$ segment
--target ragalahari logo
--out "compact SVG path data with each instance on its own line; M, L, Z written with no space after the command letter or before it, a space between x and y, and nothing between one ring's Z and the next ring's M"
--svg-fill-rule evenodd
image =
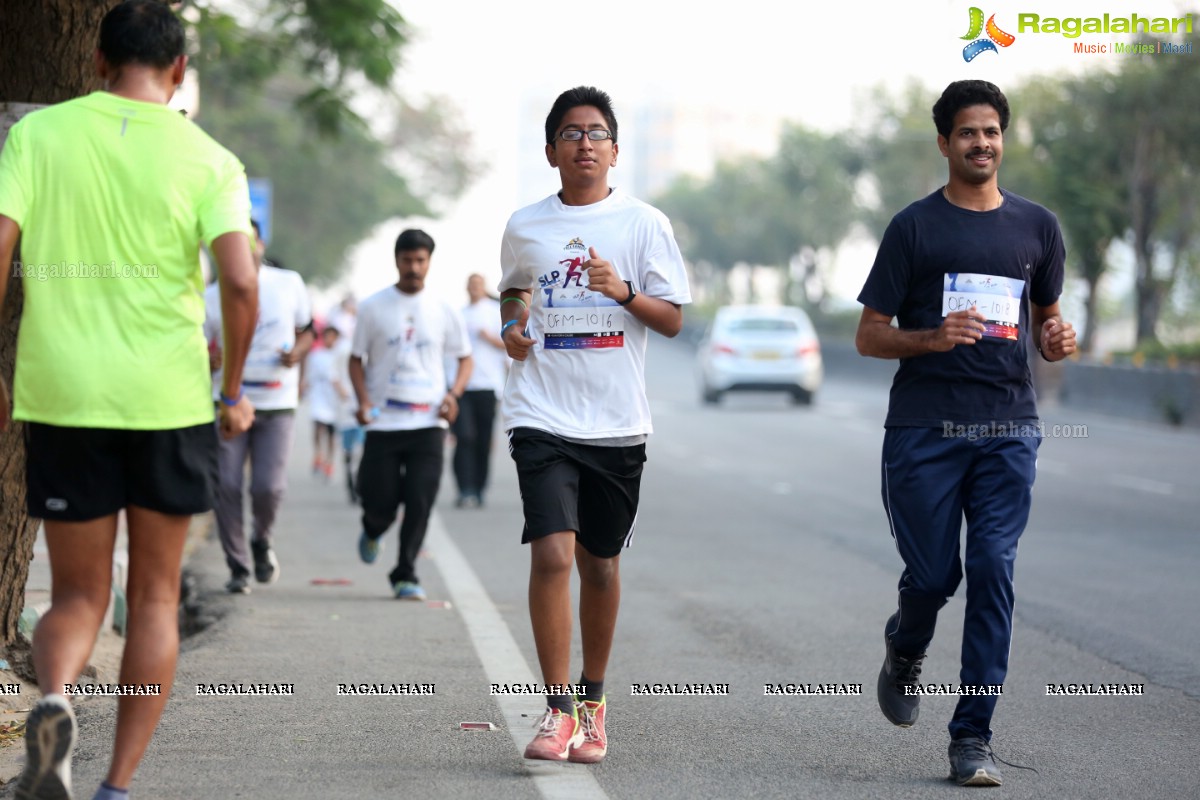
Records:
M963 57L966 62L970 62L985 51L998 52L997 45L1001 47L1009 47L1015 40L1014 36L1002 30L995 24L995 14L988 18L985 27L984 20L984 12L979 8L972 6L969 10L970 22L968 33L961 38L965 40L973 40L963 48ZM986 31L987 38L980 38L980 34Z

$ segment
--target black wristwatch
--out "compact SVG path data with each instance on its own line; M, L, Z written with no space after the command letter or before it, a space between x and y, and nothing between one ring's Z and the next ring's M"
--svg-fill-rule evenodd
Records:
M629 296L623 301L618 301L618 305L622 306L626 306L633 301L636 296L636 293L630 280L624 281L629 288Z

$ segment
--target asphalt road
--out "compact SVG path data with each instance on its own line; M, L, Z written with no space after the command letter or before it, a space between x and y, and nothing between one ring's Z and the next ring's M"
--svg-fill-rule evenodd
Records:
M307 474L309 428L301 424L280 536L281 582L242 598L220 595L225 571L215 543L201 550L193 564L219 621L187 643L172 701L135 783L135 798L384 798L419 793L422 797L933 798L964 793L946 780L946 730L955 698L926 697L917 727L897 730L881 718L872 691L882 657L881 628L893 607L900 563L888 534L877 482L887 385L830 381L810 409L770 396L729 397L719 408L701 406L688 347L657 340L647 362L654 420L635 544L622 558L623 607L608 677L610 756L596 767L526 765L519 756L540 706L536 699L496 700L488 684L537 676L525 596L528 568L513 468L501 442L494 457L494 485L485 510L452 509L453 481L446 478L421 573L433 601L451 600L451 608L389 600L385 565L363 566L356 558L357 516L338 485L325 486ZM1017 620L1009 674L993 725L996 753L1040 774L1002 766L1008 798L1197 796L1191 765L1200 731L1200 538L1200 473L1194 467L1198 434L1049 410L1047 425L1086 426L1042 445L1033 513L1017 562ZM91 699L80 708L82 736L74 769L81 797L100 780L107 761L114 703ZM923 679L956 684L963 605L958 597L944 609ZM294 682L297 695L286 698L198 698L194 684L222 681ZM336 696L340 682L434 683L434 695L381 698ZM1046 683L1145 683L1143 697L1048 697ZM725 697L633 697L632 683L730 684ZM863 696L766 697L764 683L863 684ZM461 732L461 721L491 721L495 732ZM313 585L328 578L348 578L350 586ZM383 561L395 554L394 531Z

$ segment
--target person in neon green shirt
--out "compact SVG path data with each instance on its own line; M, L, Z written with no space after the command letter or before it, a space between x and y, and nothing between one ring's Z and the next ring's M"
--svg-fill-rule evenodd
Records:
M239 435L253 422L253 406L241 396L241 373L253 331L257 302L257 281L248 238L249 200L243 167L238 159L166 105L185 72L183 27L164 3L136 0L115 7L102 21L96 63L107 90L31 113L13 127L0 158L0 303L6 291L15 244L20 236L22 260L13 265L26 290L17 351L13 418L26 422L29 514L43 518L53 577L51 606L34 633L33 658L43 696L27 721L27 762L16 789L17 798L69 797L75 722L66 695L84 668L108 603L118 511L127 511L129 544L128 627L121 682L159 690L157 694L121 697L111 767L96 799L123 799L169 695L178 651L177 609L182 551L191 516L210 508L217 446L207 366L199 246L207 243L217 263L222 293L225 350L220 425L222 436ZM0 428L6 427L10 411L7 387L0 380Z

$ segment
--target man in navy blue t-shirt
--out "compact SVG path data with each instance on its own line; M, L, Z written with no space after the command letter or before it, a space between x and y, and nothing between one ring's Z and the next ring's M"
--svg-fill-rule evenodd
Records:
M1047 209L998 187L998 174L1010 112L1004 94L990 82L971 80L952 83L933 107L939 149L948 162L949 176L946 186L907 207L891 220L859 300L864 306L855 342L861 355L900 360L891 391L882 458L882 495L891 530L904 563L897 610L885 624L886 655L876 688L881 711L893 724L909 728L918 718L921 665L935 629L937 614L961 582L960 533L964 516L967 523L965 563L967 590L958 704L949 726L951 775L960 785L999 785L1001 781L990 746L990 722L1007 670L1014 600L1013 569L1018 540L1028 520L1040 432L1028 358L1030 339L1045 360L1058 361L1075 352L1075 331L1061 317L1058 301L1063 282L1065 252L1057 220Z

